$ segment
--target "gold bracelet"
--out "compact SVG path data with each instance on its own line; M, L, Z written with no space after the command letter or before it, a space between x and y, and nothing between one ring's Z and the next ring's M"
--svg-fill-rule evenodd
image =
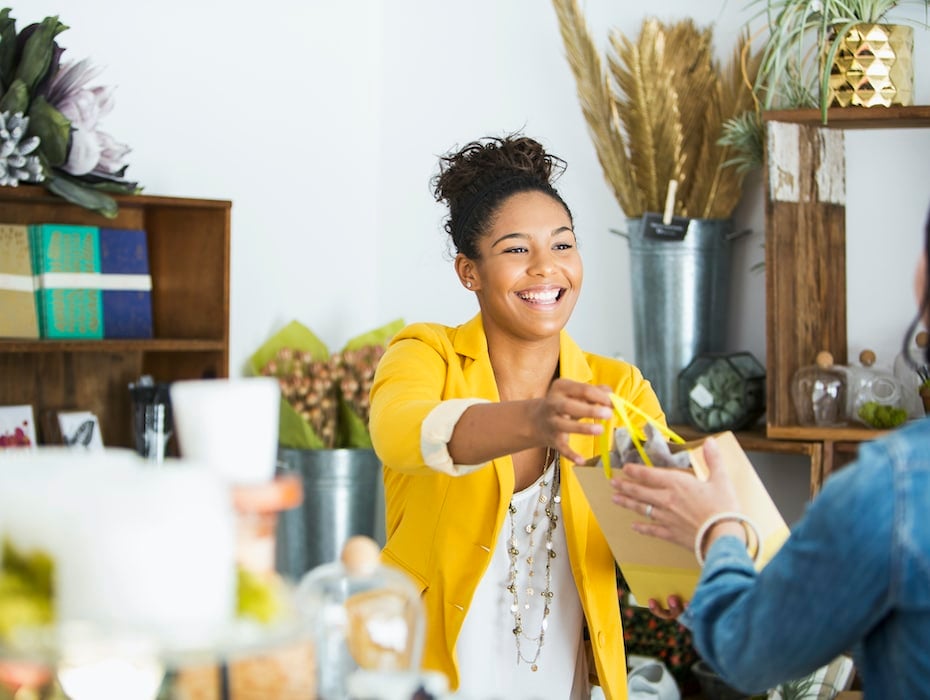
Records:
M754 536L756 545L752 563L758 564L762 551L762 540L757 525L748 517L740 512L728 511L712 515L703 523L696 534L694 546L694 553L699 566L703 567L705 560L703 554L704 541L710 529L720 522L731 521L739 522L747 532L747 552L751 547L750 535Z

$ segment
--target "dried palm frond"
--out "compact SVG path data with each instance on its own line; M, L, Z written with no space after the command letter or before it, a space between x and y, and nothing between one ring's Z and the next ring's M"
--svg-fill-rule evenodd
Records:
M642 210L641 196L634 177L617 119L617 112L608 82L603 70L600 55L592 40L576 2L555 2L561 33L566 49L568 60L576 80L583 113L590 129L596 152L607 180L622 210L626 212Z
M752 107L752 76L744 81L737 57L723 74L713 57L712 30L698 28L690 19L667 25L655 19L646 19L635 42L614 31L609 36L610 51L607 60L610 75L604 75L601 59L575 0L553 0L570 66L576 80L579 100L606 178L623 212L632 219L648 211L662 211L671 180L678 182L673 214L695 218L727 218L739 202L744 172L728 165L733 153L719 142L725 121Z

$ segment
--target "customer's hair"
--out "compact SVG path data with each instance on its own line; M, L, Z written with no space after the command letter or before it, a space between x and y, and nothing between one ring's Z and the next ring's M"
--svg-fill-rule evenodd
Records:
M479 258L477 242L490 225L501 203L513 194L529 191L540 191L562 204L571 220L571 212L551 183L564 171L566 164L562 159L546 152L541 144L528 137L514 134L503 137L487 137L472 142L460 149L440 157L439 172L430 180L436 200L447 204L450 211L443 228L451 238L455 251L473 259Z
M902 349L903 357L911 364L916 366L911 357L911 343L917 328L922 325L930 307L930 212L928 212L924 235L924 248L922 253L925 259L924 289L920 291L921 295L916 316L910 325L904 338ZM930 366L930 344L924 348L924 355L923 361Z

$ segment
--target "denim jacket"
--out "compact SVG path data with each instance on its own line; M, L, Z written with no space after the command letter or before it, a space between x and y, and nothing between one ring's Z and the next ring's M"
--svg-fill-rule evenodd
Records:
M697 591L679 620L691 629L697 652L734 687L755 693L805 675L843 653L852 653L867 698L910 700L930 697L930 442L930 419L921 419L870 443L861 444L857 461L833 475L807 509L783 547L760 573L756 573L742 543L735 537L719 537L710 548Z

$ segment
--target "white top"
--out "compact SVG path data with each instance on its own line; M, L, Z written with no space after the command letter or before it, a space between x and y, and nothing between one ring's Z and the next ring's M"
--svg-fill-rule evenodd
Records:
M480 581L463 623L456 647L461 682L457 695L468 700L541 700L551 698L579 700L590 696L582 637L583 612L571 572L560 506L557 502L554 507L559 519L551 541L557 556L551 560L551 589L553 593L544 642L537 661L538 670L533 672L529 663L517 660L517 650L514 635L513 596L507 589L510 577L510 560L507 547L512 532L508 515L499 534L489 567ZM540 494L550 495L550 484L541 488L541 482L552 478L554 461L536 483L514 494L512 502L518 511L514 514L517 548L521 551L517 561L517 588L522 616L523 636L520 643L523 658L531 660L536 656L538 634L542 625L544 602L541 593L546 589L546 530L548 523L544 505L538 502ZM533 538L534 575L529 583L527 558L530 537L525 528L532 522L535 509L537 526ZM527 596L527 586L533 587L534 595Z

